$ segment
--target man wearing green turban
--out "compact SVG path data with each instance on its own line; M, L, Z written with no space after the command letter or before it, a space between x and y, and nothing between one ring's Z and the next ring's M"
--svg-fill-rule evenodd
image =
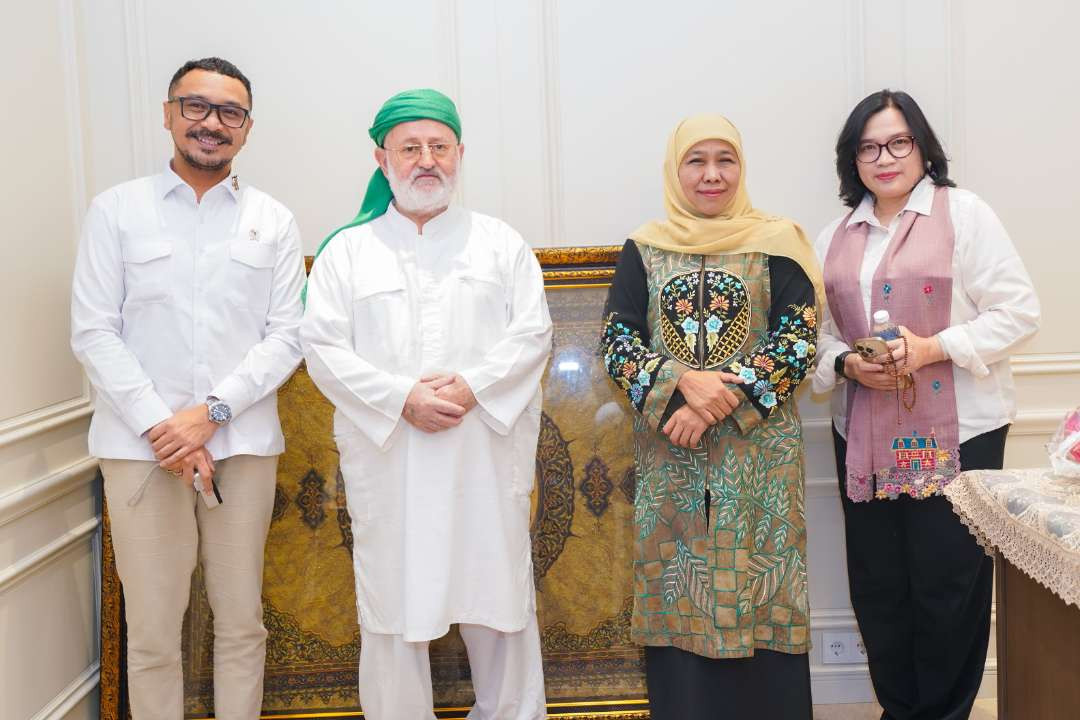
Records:
M452 199L464 151L460 121L452 100L433 90L412 90L392 97L380 110L370 131L378 164L357 217L324 240L311 273L301 337L310 377L335 406L335 431L353 531L353 555L361 639L358 695L367 719L433 718L428 643L457 623L467 647L477 701L469 717L475 720L539 720L546 716L528 522L541 408L540 381L551 346L551 327L539 265L523 238L503 221L458 207Z

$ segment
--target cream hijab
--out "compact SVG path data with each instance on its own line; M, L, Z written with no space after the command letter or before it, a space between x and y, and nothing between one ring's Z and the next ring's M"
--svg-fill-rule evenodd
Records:
M787 257L798 263L813 284L821 307L823 286L821 270L812 246L799 225L788 219L766 214L752 207L745 185L747 169L739 132L732 123L719 114L698 114L685 119L677 126L669 139L664 167L664 185L667 220L645 223L629 236L637 242L668 251L707 255L735 254L756 252ZM736 151L741 167L741 172L736 193L723 213L714 217L707 217L698 212L684 194L678 176L679 165L684 156L696 143L711 139L726 140Z

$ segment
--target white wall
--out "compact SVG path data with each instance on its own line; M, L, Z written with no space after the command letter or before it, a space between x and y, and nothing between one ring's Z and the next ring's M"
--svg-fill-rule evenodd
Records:
M660 166L667 134L678 118L696 111L723 111L744 132L751 196L760 207L798 219L812 235L840 212L832 166L835 137L852 104L880 87L905 88L919 100L953 159L953 177L988 200L1008 226L1044 300L1044 329L1015 360L1020 411L1006 457L1010 465L1040 465L1045 437L1066 407L1080 401L1080 346L1070 321L1067 287L1080 256L1071 218L1080 190L1071 161L1074 130L1080 126L1080 101L1065 83L1080 68L1071 47L1080 7L1057 0L895 0L889 3L849 0L748 2L697 0L662 6L641 0L416 0L406 5L335 0L250 0L201 6L145 0L47 0L13 5L0 32L6 66L4 93L34 100L45 114L3 113L10 143L2 179L4 226L17 241L3 243L9 336L17 352L4 354L5 388L0 404L0 487L0 568L22 562L95 517L85 477L86 388L66 348L66 302L76 223L87 197L133 175L158 171L171 153L159 110L172 72L187 59L216 53L235 61L253 80L256 124L236 169L294 209L310 253L327 231L353 216L374 165L366 129L382 100L402 88L432 85L456 98L463 116L467 149L462 194L465 204L510 220L534 246L619 244L633 227L662 213ZM18 698L17 718L39 711L97 660L88 628L90 535L83 535L52 561L0 587L0 633L15 639L0 649L0 705ZM808 510L814 638L819 649L821 631L855 629L847 594L839 507L824 403L803 398L808 454ZM811 657L817 701L865 700L870 692L865 666L822 666L817 649ZM75 489L16 520L4 512L37 488ZM49 672L28 675L26 655L40 656ZM57 597L49 583L65 580L77 591Z
M87 456L85 439L91 402L81 370L69 351L68 297L77 229L85 204L76 20L70 2L20 3L16 14L6 7L0 31L0 93L4 98L0 135L5 138L0 184L0 225L6 234L0 248L6 349L0 356L0 513L0 700L0 718L57 720L97 717L98 653L97 587L99 499L93 483L95 464Z

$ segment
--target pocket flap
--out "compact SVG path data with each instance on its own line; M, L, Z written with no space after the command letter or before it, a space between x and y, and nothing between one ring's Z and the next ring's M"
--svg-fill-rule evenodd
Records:
M233 241L230 246L230 258L253 268L274 268L276 257L276 249L274 245L256 242L246 239Z
M144 263L171 255L173 247L169 241L151 237L123 237L121 243L122 261L129 263Z
M501 279L494 274L480 270L469 270L460 271L457 276L464 281L478 283L484 283L500 287L502 286Z
M354 288L353 297L354 302L359 301L379 294L392 292L405 291L404 279L398 273L390 273L383 275L373 273L361 279Z

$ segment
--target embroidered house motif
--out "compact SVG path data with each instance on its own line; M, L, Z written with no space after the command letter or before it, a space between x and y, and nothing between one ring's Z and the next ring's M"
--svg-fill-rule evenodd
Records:
M920 437L916 431L909 437L897 437L893 439L892 448L896 457L896 467L903 470L932 470L937 468L938 444L933 430L929 437Z

